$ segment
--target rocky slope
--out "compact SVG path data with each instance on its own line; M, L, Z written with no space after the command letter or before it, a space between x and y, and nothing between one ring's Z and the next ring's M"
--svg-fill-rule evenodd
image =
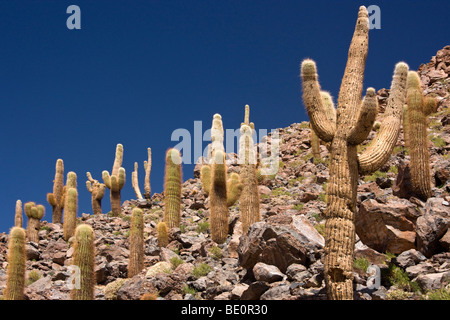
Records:
M310 147L310 131L308 123L296 123L280 130L280 167L277 174L263 181L259 187L261 198L260 211L262 220L250 227L248 234L242 235L239 218L239 202L230 209L230 234L226 244L218 245L211 241L208 230L209 200L202 190L197 165L193 178L184 182L182 192L182 228L170 230L170 243L167 248L158 248L155 228L163 213L163 194L154 194L151 201L128 200L123 203L121 217L83 214L78 221L91 225L95 231L96 243L96 299L138 300L146 293L153 293L166 300L193 299L224 300L235 299L288 300L311 299L326 299L323 271L324 222L323 213L326 206L325 188L328 178L328 149L321 145L321 161L313 162ZM357 241L355 248L355 299L373 300L396 299L426 299L449 298L450 292L450 157L450 46L446 46L433 57L429 63L420 66L419 70L425 94L435 96L439 102L438 111L429 117L430 156L433 181L433 197L424 203L411 194L407 167L409 159L401 134L391 159L374 175L360 178L358 189L358 212L356 217ZM69 300L70 267L73 250L71 243L63 240L62 225L42 221L39 243L27 242L27 279L26 297L31 300ZM128 280L127 271L129 251L128 239L131 209L136 206L143 208L145 215L145 269L139 274ZM0 295L6 284L6 257L8 234L0 234ZM383 89L377 92L381 110L378 121L382 121L384 106L390 91ZM380 275L380 285L373 286L372 266ZM229 171L239 171L239 166L229 160ZM269 146L273 141L270 135L267 139Z

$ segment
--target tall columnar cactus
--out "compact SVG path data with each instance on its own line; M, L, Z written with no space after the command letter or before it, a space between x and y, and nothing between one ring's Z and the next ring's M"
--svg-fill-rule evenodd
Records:
M339 94L336 122L332 122L327 119L323 100L320 93L320 87L314 61L307 59L302 62L301 73L303 92L303 100L314 130L320 138L326 142L331 142L330 178L327 185L327 202L325 232L325 250L324 271L329 299L353 299L353 267L355 235L354 217L356 206L358 175L365 175L376 170L388 160L397 141L400 127L402 108L405 102L406 90L406 78L409 67L404 63L398 63L395 69L384 120L376 136L362 154L357 155L357 145L363 142L369 134L377 113L377 102L374 88L367 89L365 99L361 101L365 63L368 50L368 40L369 26L367 9L362 5L359 10L354 34L349 50L348 59Z
M181 161L182 163L180 152L176 149L169 149L166 153L165 175L164 194L164 200L165 204L164 211L164 221L169 229L180 226L181 212L181 186L182 180Z
M52 223L61 223L62 219L62 212L64 204L64 165L62 159L58 159L56 163L55 173L55 177L53 183L53 193L47 193L47 199L48 203L52 206L53 211L52 218Z
M254 124L249 122L249 106L246 104L244 121L241 125L240 129L239 150L240 174L242 185L242 189L240 197L240 204L242 227L243 234L247 233L249 226L254 223L260 221L259 202L259 195L257 174L256 165L256 152L252 136L254 128Z
M65 206L64 204L65 209L63 225L63 236L66 241L70 239L74 234L76 227L76 221L78 206L78 194L77 189L73 188L69 188L66 193L65 200Z
M420 79L416 71L409 71L407 81L407 105L404 120L404 125L405 133L408 138L408 146L410 157L410 165L411 183L413 188L413 192L420 198L425 200L432 196L431 187L430 162L427 133L427 115L436 103L434 98L424 98L422 92L420 84Z
M137 199L143 199L143 197L139 187L138 176L138 164L136 161L134 164L134 170L132 173L132 186L135 192Z
M148 148L148 160L144 162L145 177L144 184L144 197L149 200L150 198L151 200L151 189L150 178L152 162L151 155L151 148Z
M79 268L79 274L78 272L79 279L76 279L75 283L69 297L73 300L94 300L94 287L96 282L94 270L95 266L95 260L94 245L95 235L92 227L86 224L81 224L76 228L74 238L74 250L72 263Z
M227 193L227 171L225 161L225 153L221 150L216 150L213 154L213 161L211 171L211 183L209 196L210 198L210 215L211 237L213 241L219 244L225 242L228 234L228 216Z
M21 200L17 200L16 202L15 213L15 227L19 227L22 228L23 224L23 215L22 206L22 202Z
M40 221L43 217L45 213L45 207L42 205L37 205L33 202L28 202L24 205L25 213L28 217L27 230L27 236L28 240L34 242L39 243L39 237L38 233L40 228Z
M169 235L168 228L165 222L161 221L157 224L156 228L157 230L157 235L158 243L159 247L166 247L169 243Z
M130 278L140 273L144 266L144 224L143 211L138 208L134 208L132 212L131 224L130 229L130 255L128 269L128 277Z
M7 281L4 296L5 300L23 300L24 298L25 279L26 263L26 234L24 229L20 227L14 227L10 230L9 239L7 261L8 261L7 274Z
M101 183L97 180L92 178L91 172L87 172L87 176L88 180L86 181L86 185L87 189L91 194L91 201L93 210L93 214L102 214L101 203L103 197L104 197L106 185L102 183Z
M116 148L115 159L111 175L106 170L102 172L102 176L105 186L110 189L111 206L112 216L119 216L121 212L121 196L120 192L124 185L126 177L125 170L122 166L123 158L123 148L122 144L117 144Z

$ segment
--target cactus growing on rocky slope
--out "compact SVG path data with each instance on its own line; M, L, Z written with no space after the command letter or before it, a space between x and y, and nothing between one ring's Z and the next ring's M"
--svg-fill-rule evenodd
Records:
M79 268L79 283L75 283L75 285L71 291L70 296L71 300L93 300L94 298L95 275L94 271L95 263L94 244L95 236L92 227L86 224L81 224L76 228L74 238L74 246L73 259L72 263Z
M139 187L138 176L138 164L136 161L134 164L134 170L132 173L132 185L133 189L135 192L137 199L143 199L143 197Z
M38 233L40 228L40 221L43 217L45 213L45 207L42 205L37 205L33 202L28 202L24 205L25 213L28 218L27 229L26 231L28 240L34 242L39 243L39 237Z
M7 282L4 296L5 300L23 300L24 298L25 279L26 261L26 237L25 230L20 227L14 227L10 230L9 239L8 252L7 259L8 263L7 274Z
M47 193L47 199L48 203L52 206L53 211L52 218L52 223L61 223L62 219L62 212L64 205L64 164L62 159L58 159L56 163L55 173L55 177L53 181L53 193Z
M15 227L19 227L22 228L23 224L23 215L22 206L22 202L21 200L17 200L16 202L15 213Z
M424 200L428 199L431 195L430 157L429 156L427 132L427 113L430 113L436 103L434 98L424 98L422 92L420 84L420 79L416 71L409 71L407 79L407 100L406 109L404 115L404 124L405 134L408 138L408 146L410 157L410 167L411 181L414 193L420 198Z
M169 229L175 227L179 227L181 216L181 185L182 181L181 158L180 151L173 148L166 151L165 177L164 188L164 221Z
M106 185L102 183L101 183L97 180L92 178L91 174L92 173L88 172L86 174L88 179L86 183L87 190L91 193L91 201L93 210L93 214L100 214L102 213L101 204L102 198L104 197Z
M130 228L130 255L128 269L128 277L130 278L141 272L144 266L144 222L143 211L138 208L134 208L132 211L131 223Z
M119 216L121 212L121 190L124 186L126 177L125 170L122 166L123 158L123 148L122 144L117 144L116 149L114 162L112 171L110 176L109 171L103 170L102 175L103 181L106 187L110 189L111 210L113 216Z
M144 197L149 200L151 197L151 189L150 178L152 162L151 155L151 148L149 148L147 149L148 153L148 160L144 162L145 177L144 182Z
M339 94L336 122L331 122L327 118L321 95L315 63L307 58L301 65L301 73L303 92L303 100L314 130L320 138L326 142L331 142L330 178L327 187L327 202L325 232L325 255L324 268L327 292L330 299L353 299L353 267L355 236L354 218L356 207L356 197L358 174L365 175L376 170L388 160L397 141L400 127L402 108L405 102L405 91L408 66L404 63L398 63L395 69L384 120L375 138L362 154L357 155L357 145L364 141L372 128L377 112L377 102L374 89L368 88L365 97L361 103L365 63L368 50L368 40L369 26L367 8L360 6L354 34L349 50L348 59Z
M75 231L76 227L76 221L78 206L78 194L77 189L73 188L69 188L66 193L65 200L65 211L63 225L63 235L66 242L71 237L72 237Z
M225 242L228 234L228 217L227 194L227 171L225 161L225 153L221 150L216 150L213 154L213 161L211 171L211 183L209 196L210 198L210 214L211 236L213 241L219 244Z

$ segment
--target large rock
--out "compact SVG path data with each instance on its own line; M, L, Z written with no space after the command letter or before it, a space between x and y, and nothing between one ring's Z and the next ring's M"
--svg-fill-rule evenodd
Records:
M389 252L397 254L410 249L415 248L415 221L418 217L419 213L414 205L408 201L403 199L389 200L386 204L380 203L372 199L363 201L356 215L355 222L356 231L362 242L369 247L379 252Z
M253 273L257 281L264 281L270 283L282 280L284 276L284 274L275 266L264 264L266 263L258 262L253 268Z
M444 200L441 198L429 198L426 203L424 215L418 218L416 223L417 237L417 244L418 250L422 252L426 257L430 257L437 251L442 250L439 240L446 234L450 223L450 207L446 205Z
M427 274L423 275L419 275L416 279L416 281L421 288L422 290L426 291L431 290L440 289L444 287L448 284L450 283L450 271L446 271L446 272Z
M259 222L251 225L247 234L241 237L238 249L239 260L239 264L243 267L251 270L257 262L261 262L278 267L282 273L286 271L287 267L293 263L307 264L324 245L324 239L304 216L293 216L281 215L269 218L266 222Z
M408 267L416 265L416 264L426 260L426 258L423 254L418 251L414 249L409 250L402 253L398 256L394 260L396 264L404 269Z

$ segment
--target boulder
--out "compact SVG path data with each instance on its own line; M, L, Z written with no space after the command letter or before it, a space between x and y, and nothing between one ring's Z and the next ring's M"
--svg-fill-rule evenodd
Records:
M253 268L253 273L257 281L264 281L270 283L282 280L284 276L284 274L275 266L265 264L265 263L260 262L256 264L255 264Z
M423 275L419 275L416 279L417 284L419 285L422 290L426 291L439 289L443 288L448 284L450 283L450 271L445 271L447 272L435 273L427 274Z
M426 260L426 257L420 252L414 249L410 249L402 253L394 259L394 263L404 269L408 267L416 265L416 264Z

